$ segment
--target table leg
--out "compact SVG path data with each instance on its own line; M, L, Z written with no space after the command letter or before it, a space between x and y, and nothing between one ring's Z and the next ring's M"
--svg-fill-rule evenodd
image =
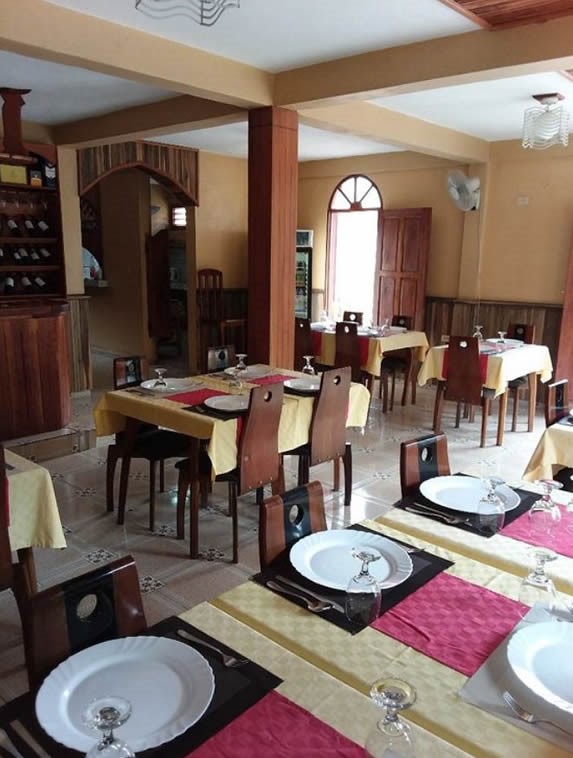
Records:
M189 441L188 468L188 474L190 485L190 557L196 560L199 556L199 537L198 533L199 523L199 513L200 483L198 466L199 460L199 440L190 436Z
M402 406L405 406L407 401L407 394L408 388L412 383L412 380L414 372L414 355L413 350L414 349L410 348L410 357L407 366L404 378L404 383L402 396L401 403ZM412 384L412 404L415 402L415 391Z
M32 547L17 549L18 563L18 567L16 570L20 571L24 581L21 584L28 596L36 594L38 590L36 569L34 559Z
M138 430L141 422L131 417L127 417L125 430L121 445L121 449L122 463L121 467L120 480L117 523L123 525L125 517L125 510L129 473L131 460L131 456L134 446Z
M496 445L500 447L503 443L507 403L507 390L499 397L499 401L498 424Z
M533 373L528 374L528 431L532 433L536 406L537 388L537 375L534 371Z

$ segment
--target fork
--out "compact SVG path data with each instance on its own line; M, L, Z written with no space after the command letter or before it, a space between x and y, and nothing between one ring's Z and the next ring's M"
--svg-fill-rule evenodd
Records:
M440 512L424 505L415 503L413 506L407 505L404 509L409 512L419 515L431 516L442 520L449 525L457 525L471 522L471 518L454 516Z
M215 652L220 655L224 666L228 668L235 668L247 664L249 660L242 658L232 656L223 652L220 648L197 637L191 634L184 629L177 629L176 634L180 637L186 640L202 646Z
M289 589L271 580L266 582L266 586L275 591L281 594L292 596L305 602L308 610L314 613L320 613L333 607L331 603L324 601L310 598L303 594L291 589Z
M521 706L507 690L503 694L503 699L516 715L522 720L530 724L541 723L546 723L560 730L566 734L572 734L557 724L547 719L543 719L536 716Z

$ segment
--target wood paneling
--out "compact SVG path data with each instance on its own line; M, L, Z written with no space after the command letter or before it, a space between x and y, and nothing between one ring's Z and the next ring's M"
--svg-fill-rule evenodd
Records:
M249 143L248 192L249 200L248 223L249 310L248 321L248 344L249 362L263 362L278 366L292 367L294 344L295 244L296 232L298 180L298 115L293 111L270 107L249 111Z
M564 296L563 315L560 329L559 346L557 365L557 370L554 377L558 380L567 379L573 386L573 352L571 344L571 338L573 326L573 237L572 239L569 256L568 267L565 285Z
M68 344L70 375L70 388L72 393L85 391L92 388L92 375L91 356L89 336L89 297L84 295L68 296L69 310L68 333Z
M456 10L477 23L491 29L533 23L538 23L555 18L573 14L573 0L441 0L441 2Z

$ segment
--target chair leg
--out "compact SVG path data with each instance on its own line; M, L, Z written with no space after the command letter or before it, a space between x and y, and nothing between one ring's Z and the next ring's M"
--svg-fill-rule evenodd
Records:
M497 446L501 446L503 444L505 424L505 420L507 404L507 392L504 392L499 398L498 424L496 444Z
M155 524L155 497L156 477L157 461L150 461L149 464L149 528L153 533Z
M513 399L512 420L511 431L516 432L518 411L519 399L519 388L515 387L510 390Z
M162 458L159 462L159 490L162 494L165 490L165 462Z
M256 490L256 505L258 506L262 506L264 499L264 488L259 486Z
M345 451L343 459L344 473L344 505L349 507L351 503L352 483L352 451L351 444L347 442L345 447Z
M388 408L388 389L389 391L388 382L388 374L389 373L385 372L381 374L381 379L383 394L383 399L382 412L387 414Z
M391 377L391 385L390 406L390 410L393 411L395 392L395 387L396 373L397 372L393 371Z
M487 423L490 410L491 402L490 398L484 398L482 402L482 418L480 438L480 447L485 447L487 430Z
M106 507L108 512L113 512L114 508L114 483L116 464L120 457L119 453L115 445L110 445L107 452L106 473Z
M125 512L127 492L127 485L129 474L131 458L122 457L122 463L121 478L124 482L120 481L120 491L118 504L117 521L117 525L123 525L125 521Z
M434 409L433 430L436 434L441 431L441 422L443 409L445 385L445 382L439 381L437 387Z
M190 556L193 560L199 558L199 541L198 537L199 517L199 489L197 481L191 481L189 485L190 489L189 501L190 509Z
M228 485L229 489L229 505L232 521L232 563L238 563L238 521L237 498L237 485L235 481L230 480Z
M184 523L185 517L185 509L186 497L189 486L189 481L188 472L183 469L179 471L177 490L176 527L177 539L182 540L185 536L185 527Z
M459 428L460 424L461 412L461 403L457 401L456 406L455 427L455 428Z

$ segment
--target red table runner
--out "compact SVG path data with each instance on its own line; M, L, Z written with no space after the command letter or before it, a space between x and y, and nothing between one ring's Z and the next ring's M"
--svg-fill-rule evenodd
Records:
M206 388L167 396L167 399L174 401L183 403L187 405L198 405L202 403L207 399L213 397L228 394L224 392Z
M562 555L573 558L573 513L567 511L565 507L559 505L561 512L561 521L555 525L550 534L539 529L535 524L531 524L527 512L502 529L500 533L508 537L536 546L547 547Z
M364 748L359 746L301 707L273 690L245 712L187 756L187 758L255 758L256 756L278 758L336 758L364 758Z
M525 608L521 603L446 573L441 573L375 621L371 626L380 631L457 671L468 676L473 674L510 632L519 621Z

